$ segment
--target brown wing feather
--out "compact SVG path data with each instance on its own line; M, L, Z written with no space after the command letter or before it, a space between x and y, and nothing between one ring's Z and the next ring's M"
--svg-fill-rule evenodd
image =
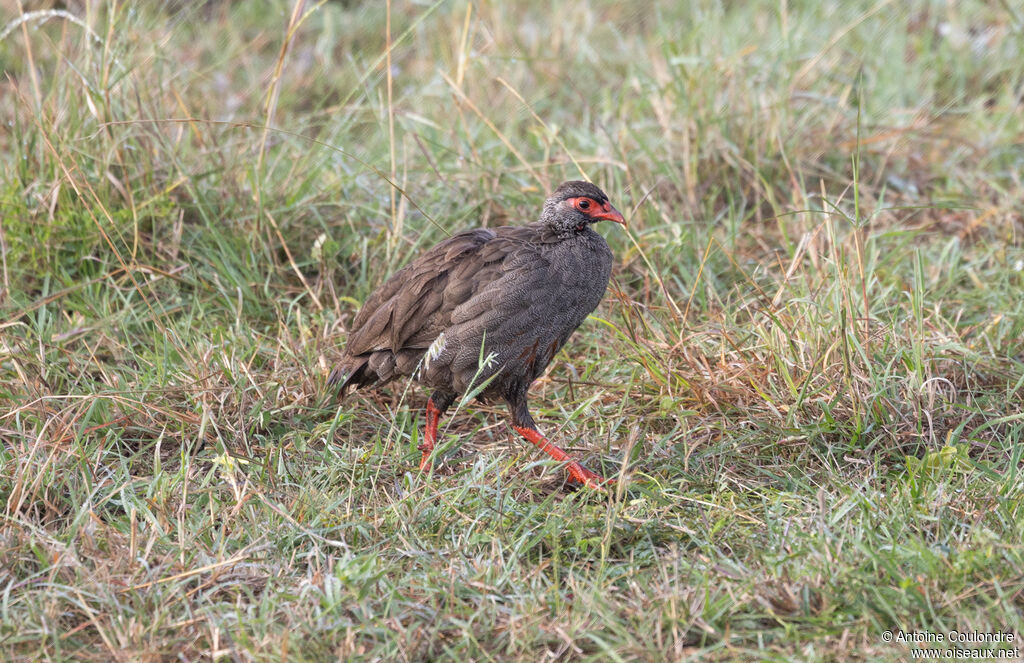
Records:
M386 382L403 375L416 374L417 380L431 387L460 393L499 370L508 387L528 386L600 300L610 273L611 255L600 235L581 235L576 244L564 243L538 223L527 226L471 230L454 236L432 248L397 273L371 294L354 320L344 358L330 378L330 383L342 382L342 394L350 387ZM481 374L477 361L484 345L488 354L496 353L494 366ZM423 358L429 347L432 354L429 364ZM443 342L431 347L444 332Z
M457 234L439 244L393 275L369 297L353 322L345 354L352 356L380 350L426 349L433 340L447 325L451 310L460 303L460 295L467 284L461 282L457 288L449 288L451 272L467 265L473 271L472 263L477 261L479 248L495 236L492 230L478 229Z
M397 272L369 296L354 320L342 361L329 378L331 385L342 381L342 393L351 385L363 385L389 381L397 376L411 374L422 355L439 334L450 325L452 312L499 275L502 251L484 250L498 235L491 229L476 229L457 234L443 241Z

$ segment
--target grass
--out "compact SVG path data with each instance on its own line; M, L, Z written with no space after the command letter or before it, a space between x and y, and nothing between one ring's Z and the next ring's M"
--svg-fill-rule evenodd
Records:
M1019 653L1024 599L1024 406L1024 287L1021 14L1011 3L622 3L440 2L380 3L81 3L16 3L0 27L0 268L0 658L7 660L907 660L911 644L883 641L883 632L1011 632ZM420 251L458 228L533 220L546 191L582 174L602 186L630 221L629 229L603 228L617 257L609 295L532 390L532 408L543 429L591 466L622 478L612 497L565 489L563 472L510 434L503 409L466 404L444 423L445 461L428 477L415 471L425 393L406 383L336 402L324 397L325 377L343 349L347 324L374 286Z

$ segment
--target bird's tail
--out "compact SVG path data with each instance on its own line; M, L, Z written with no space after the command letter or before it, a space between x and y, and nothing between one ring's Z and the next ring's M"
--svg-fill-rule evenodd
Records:
M345 359L333 369L328 378L327 383L329 389L335 389L339 399L343 398L356 387L374 382L373 377L367 374L368 359L364 357L350 357Z

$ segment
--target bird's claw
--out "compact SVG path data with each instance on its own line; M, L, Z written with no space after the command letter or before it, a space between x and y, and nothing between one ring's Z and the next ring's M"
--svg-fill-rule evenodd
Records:
M601 492L607 492L605 486L610 485L615 483L615 479L605 478L598 474L587 469L577 462L573 461L567 467L571 482L582 485L588 488Z

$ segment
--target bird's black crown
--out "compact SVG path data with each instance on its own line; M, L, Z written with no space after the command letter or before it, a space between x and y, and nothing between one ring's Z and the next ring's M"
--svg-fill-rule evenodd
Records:
M608 197L600 188L589 182L577 180L563 182L549 197L560 201L576 197L588 197L599 203L608 202Z

